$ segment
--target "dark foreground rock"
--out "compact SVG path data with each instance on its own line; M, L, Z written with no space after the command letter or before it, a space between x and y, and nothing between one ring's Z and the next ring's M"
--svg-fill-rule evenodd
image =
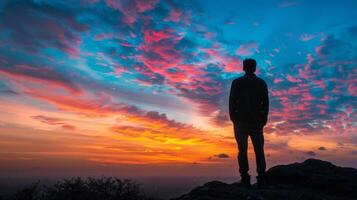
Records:
M263 189L258 189L255 185L251 188L245 188L240 186L236 183L228 184L222 182L216 181L209 182L192 190L191 192L173 200L357 200L357 169L340 167L334 165L328 162L315 159L309 159L301 163L297 163L286 165L280 165L273 167L267 171L267 174L269 186Z

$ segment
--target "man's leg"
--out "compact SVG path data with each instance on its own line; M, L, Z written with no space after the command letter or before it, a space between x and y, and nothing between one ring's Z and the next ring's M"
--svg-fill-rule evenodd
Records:
M234 126L235 138L237 142L238 146L238 150L239 150L238 154L238 158L239 170L242 180L243 181L249 181L250 183L250 177L248 173L249 169L247 154L248 142L248 135L247 131L245 131L236 123L234 123Z
M250 134L251 138L254 148L256 159L257 171L258 175L257 180L258 178L258 183L259 185L259 180L266 181L262 179L265 179L266 164L264 150L264 137L262 128L257 130L255 130Z

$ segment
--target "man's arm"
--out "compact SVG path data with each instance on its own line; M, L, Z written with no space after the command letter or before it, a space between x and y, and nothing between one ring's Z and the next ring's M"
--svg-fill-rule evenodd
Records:
M236 86L235 82L237 81L233 80L231 86L229 98L229 113L231 121L234 121L235 115L234 117L235 113L235 102L234 102L236 99Z
M263 118L263 123L265 126L268 120L269 106L269 98L267 84L264 82L262 103L262 108L264 119Z

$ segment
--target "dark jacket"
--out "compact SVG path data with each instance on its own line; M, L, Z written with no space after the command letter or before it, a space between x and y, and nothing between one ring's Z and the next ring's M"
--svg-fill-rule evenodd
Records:
M266 125L268 119L269 105L269 101L267 85L264 80L258 77L253 73L246 73L245 75L234 80L233 80L230 93L229 104L229 108L230 118L233 122L237 122L240 124L245 125L262 126Z

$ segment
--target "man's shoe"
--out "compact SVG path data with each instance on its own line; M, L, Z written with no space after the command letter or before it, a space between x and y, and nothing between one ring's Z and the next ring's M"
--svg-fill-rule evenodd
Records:
M256 177L257 179L257 185L259 189L263 189L267 187L267 183L266 176L264 175L260 175Z
M250 176L249 175L247 176L242 176L241 181L237 184L240 186L247 187L251 187Z

